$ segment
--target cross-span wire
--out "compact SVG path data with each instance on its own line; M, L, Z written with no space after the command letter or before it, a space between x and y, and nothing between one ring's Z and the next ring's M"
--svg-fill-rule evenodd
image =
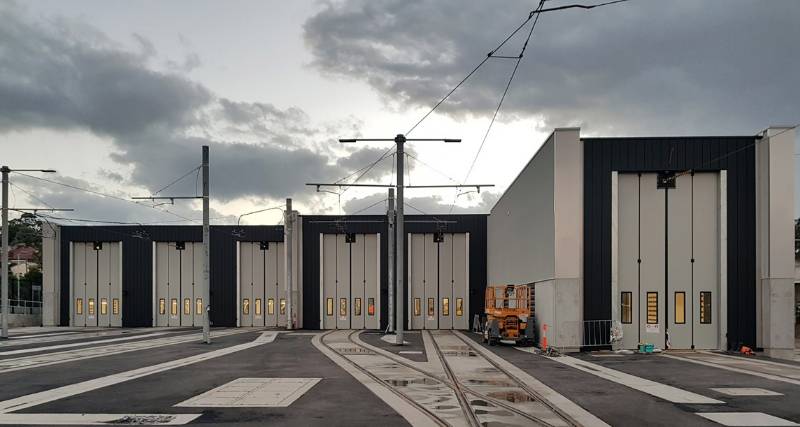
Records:
M176 217L192 222L197 222L197 220L191 219L166 209L160 209L156 207L110 194L103 193L98 191L84 188L62 182L36 176L27 174L20 172L15 172L19 175L24 176L45 182L62 186L87 193L109 198L120 201L146 207L175 216Z

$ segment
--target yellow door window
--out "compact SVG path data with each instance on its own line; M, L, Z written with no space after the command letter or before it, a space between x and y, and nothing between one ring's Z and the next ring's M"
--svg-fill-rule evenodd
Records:
M83 313L83 299L81 298L77 298L76 301L76 314L78 315L82 315Z
M172 300L171 298L171 306L170 311L171 315L176 316L177 316L178 312L178 302L177 298L173 298Z
M108 303L106 298L102 298L101 301L100 314L103 315L107 315L108 311Z
M195 314L197 315L201 315L203 311L203 307L202 300L201 298L197 298L196 301Z
M249 314L250 310L250 300L246 298L246 299L243 300L242 305L242 313L246 315Z
M457 298L456 301L456 316L462 316L463 314L463 298Z
M165 298L162 298L160 299L159 300L159 314L162 315L166 314Z
M255 315L257 316L261 316L262 314L262 301L260 298L256 298L258 299L255 299Z

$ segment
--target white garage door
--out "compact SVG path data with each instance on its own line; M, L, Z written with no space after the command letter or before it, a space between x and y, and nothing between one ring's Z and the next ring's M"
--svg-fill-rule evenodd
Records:
M202 242L154 242L154 312L155 326L202 326L203 301L202 278Z
M281 326L286 326L286 303L284 242L238 242L239 254L238 275L239 279L238 320L240 326L270 327Z
M71 298L72 304L71 309L73 326L122 327L121 242L72 242Z
M408 280L409 286L408 319L409 329L468 329L468 298L469 282L468 278L469 240L469 233L431 233L419 234L409 234L408 255Z
M380 329L380 234L320 234L320 297L320 329Z
M659 182L658 174L620 174L618 182L619 205L618 210L618 254L620 321L623 326L623 347L635 348L639 342L652 343L659 347L711 349L718 347L719 270L720 266L719 235L719 173L690 173L678 175L672 183Z

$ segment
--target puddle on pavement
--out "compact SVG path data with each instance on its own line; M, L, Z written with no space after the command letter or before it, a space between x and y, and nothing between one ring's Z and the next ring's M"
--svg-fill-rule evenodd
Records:
M514 403L523 402L530 402L536 400L529 395L521 391L503 391L499 392L493 392L487 393L488 396L499 400L503 400Z
M504 379L492 380L471 379L467 379L465 383L472 385L490 385L506 387L512 387L516 385L512 382Z
M393 386L399 387L403 387L407 386L411 384L436 385L441 384L437 381L429 378L414 378L412 379L390 379L384 380L389 384Z

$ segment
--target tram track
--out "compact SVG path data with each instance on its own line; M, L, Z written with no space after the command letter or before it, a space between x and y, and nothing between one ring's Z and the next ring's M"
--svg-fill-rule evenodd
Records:
M471 395L495 406L501 408L538 425L547 426L555 425L534 415L525 412L496 398L480 392L458 380L450 365L441 349L431 336L435 352L441 363L445 374L445 378L414 365L414 363L400 356L393 355L388 351L378 348L374 348L352 339L362 331L352 331L347 335L348 343L373 353L416 372L422 376L443 384L452 390L455 395L469 425L474 426L486 425L479 418L474 409L467 394ZM417 408L421 410L441 425L450 425L448 422L404 394L388 383L346 357L344 358L359 370ZM568 425L573 426L578 425L573 421L555 408L535 391L526 386L504 369L486 358L482 357L516 384L521 389L527 393L534 399L552 411ZM336 349L324 343L324 337L334 331L323 334L320 341L330 350L339 353ZM461 337L456 336L462 341Z
M424 406L407 396L370 371L350 359L344 355L340 353L338 349L326 343L325 338L337 330L332 330L321 335L319 342L326 348L339 355L358 371L369 377L377 383L380 384L402 400L427 416L436 424L443 427L449 427L450 424ZM349 342L362 348L369 350L369 349L357 343L352 339L352 335L358 332L358 330L352 330L347 337Z
M483 358L496 369L503 373L516 384L527 393L549 408L552 411L557 414L566 422L571 426L576 426L580 425L577 423L569 416L546 399L538 392L520 380L514 375L499 364L487 357ZM477 352L479 352L478 347L480 345L465 338L459 334L454 333L453 335L468 346Z

